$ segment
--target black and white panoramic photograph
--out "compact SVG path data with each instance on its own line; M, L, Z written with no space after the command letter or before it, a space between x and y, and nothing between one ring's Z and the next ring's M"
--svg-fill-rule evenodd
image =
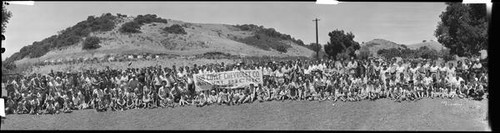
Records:
M1 130L275 130L388 131L492 131L489 116L488 36L492 3L432 2L339 2L335 4L319 4L313 1L309 2L231 2L110 1L2 1L2 12L1 97L0 102Z

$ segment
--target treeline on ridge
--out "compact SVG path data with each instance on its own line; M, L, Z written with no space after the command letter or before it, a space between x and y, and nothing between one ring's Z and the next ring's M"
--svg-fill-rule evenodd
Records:
M151 23L156 22L163 23L167 23L167 20L159 17L156 16L158 15L152 14L147 14L145 15L139 15L132 21L125 23L120 27L119 31L122 33L141 33L140 29L142 25Z
M236 41L248 44L262 49L267 50L274 49L281 52L287 52L287 49L291 47L291 46L280 41L284 40L288 40L293 42L301 46L307 47L306 46L302 40L293 38L289 35L280 33L275 30L276 29L270 28L264 28L263 26L259 26L252 24L246 24L242 25L236 25L235 27L239 28L240 30L247 31L252 31L254 32L254 36L244 38L236 39L234 40Z

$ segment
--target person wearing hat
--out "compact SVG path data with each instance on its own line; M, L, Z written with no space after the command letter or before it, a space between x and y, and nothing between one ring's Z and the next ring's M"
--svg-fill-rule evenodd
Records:
M209 105L213 105L211 104L217 103L217 99L216 92L213 88L212 90L207 90L208 94L207 95L207 104Z

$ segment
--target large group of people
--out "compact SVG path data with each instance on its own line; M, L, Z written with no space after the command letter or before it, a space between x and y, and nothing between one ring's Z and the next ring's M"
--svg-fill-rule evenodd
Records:
M468 59L454 63L450 63L433 60L404 59L400 60L371 58L362 60L358 59L342 60L292 60L264 62L260 61L231 64L218 63L202 65L162 67L158 65L144 68L129 68L125 70L114 70L109 68L101 70L88 70L76 73L58 72L52 72L48 74L35 74L23 76L2 83L2 88L7 88L6 109L7 114L55 114L72 112L73 110L92 109L99 111L121 111L133 109L168 108L187 106L236 105L257 102L295 100L346 102L351 102L363 100L391 99L397 102L408 101L417 101L424 98L454 98L478 100L487 98L488 78L488 68L475 59ZM193 75L203 73L211 73L229 71L234 70L261 70L263 74L263 84L257 83L240 88L232 89L214 86L211 90L197 91Z

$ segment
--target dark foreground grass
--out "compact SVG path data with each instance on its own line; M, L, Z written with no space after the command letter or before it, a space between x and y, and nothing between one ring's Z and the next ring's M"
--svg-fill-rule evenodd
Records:
M73 113L54 115L8 115L1 127L2 130L109 130L224 130L383 130L454 131L481 131L490 130L484 118L487 111L487 101L476 101L457 99L425 99L415 102L407 102L397 103L384 99L375 101L347 102L338 102L333 105L328 101L323 102L299 101L271 102L247 104L235 106L218 105L199 108L195 107L186 107L158 109L141 109L112 112L97 112L93 110L74 111Z

